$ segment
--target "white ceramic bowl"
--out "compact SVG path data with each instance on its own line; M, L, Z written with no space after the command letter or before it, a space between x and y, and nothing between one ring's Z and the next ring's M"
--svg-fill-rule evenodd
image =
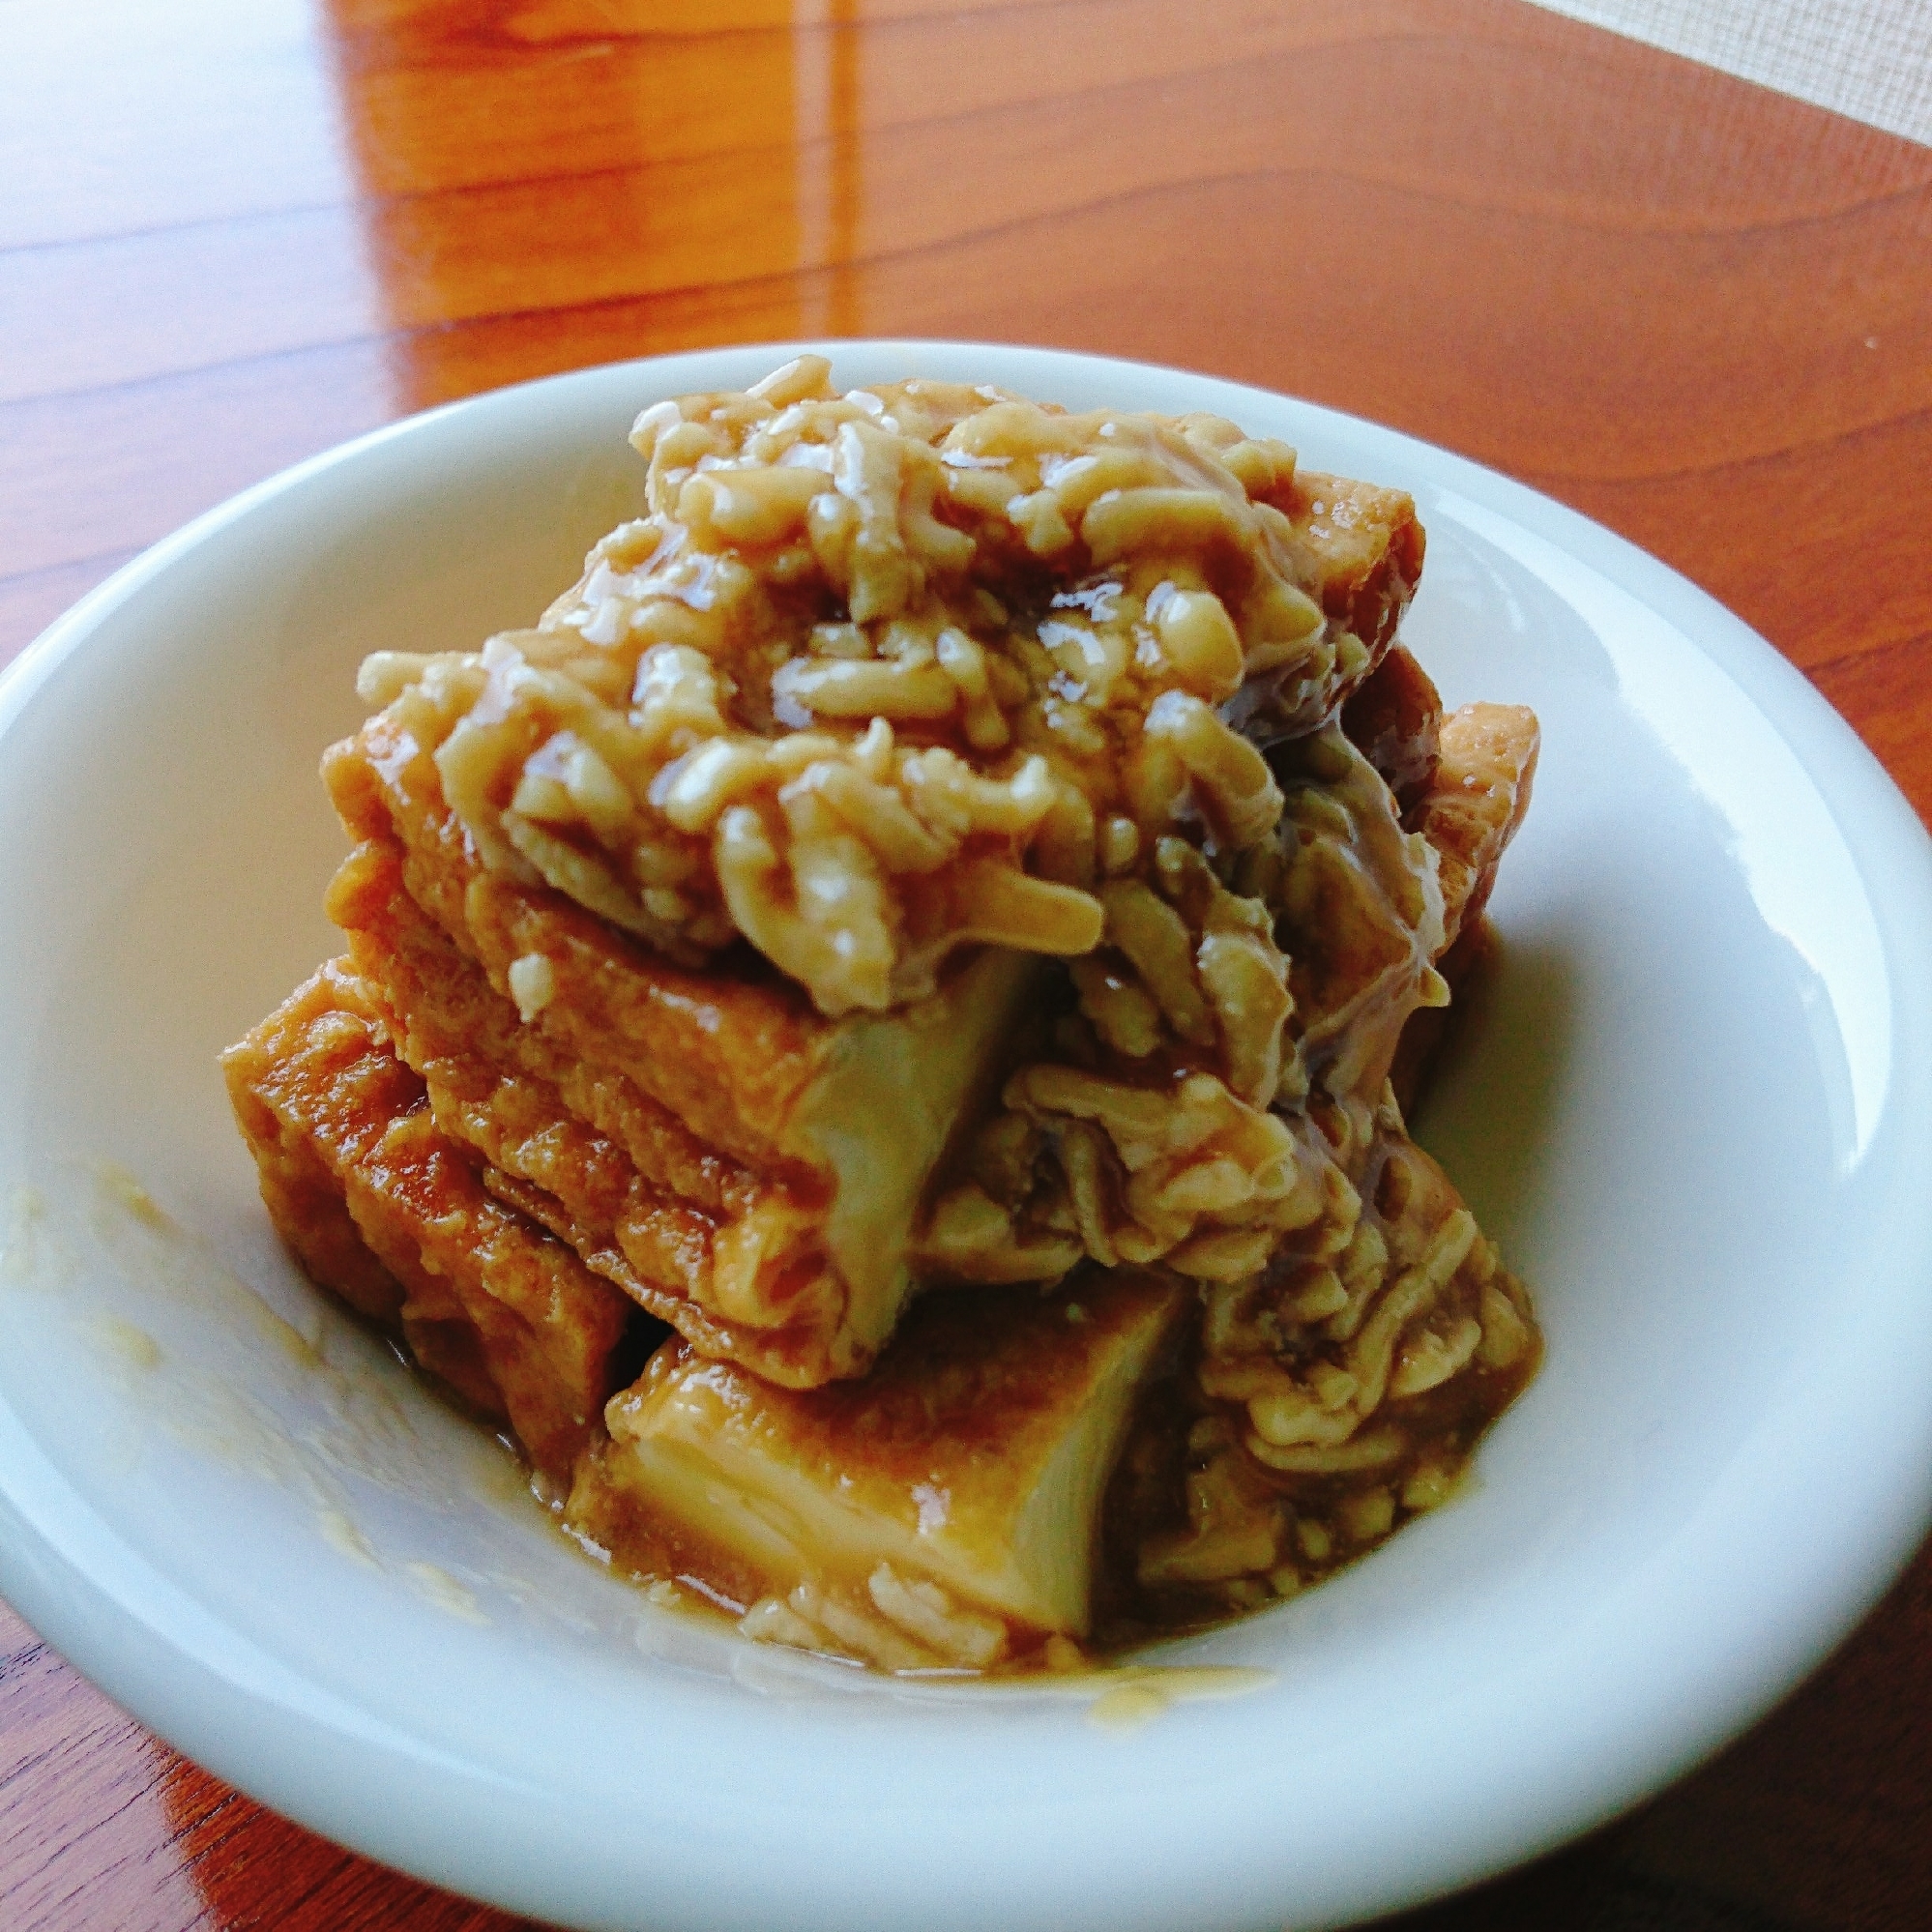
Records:
M357 721L352 673L366 649L464 647L535 614L639 492L625 430L653 398L754 380L787 351L753 347L587 371L435 411L307 464L243 496L139 559L53 629L0 686L0 1588L75 1663L179 1747L270 1804L383 1860L515 1909L582 1925L843 1932L1315 1927L1419 1900L1545 1848L1655 1788L1761 1712L1843 1634L1920 1537L1932 1486L1931 868L1921 827L1856 739L1772 650L1685 581L1579 516L1478 467L1381 428L1260 392L1173 371L1023 349L875 342L833 348L844 383L925 373L993 381L1073 404L1216 410L1297 444L1307 463L1410 487L1429 528L1429 570L1407 633L1449 695L1531 702L1547 734L1535 807L1495 895L1503 959L1422 1128L1535 1291L1550 1336L1546 1369L1483 1449L1476 1491L1320 1592L1168 1654L1267 1672L1246 1695L1177 1703L1133 1730L1095 1723L1085 1693L900 1684L759 1651L655 1609L571 1552L518 1495L509 1464L307 1287L270 1235L213 1059L334 947L318 900L342 843L314 775L319 749Z

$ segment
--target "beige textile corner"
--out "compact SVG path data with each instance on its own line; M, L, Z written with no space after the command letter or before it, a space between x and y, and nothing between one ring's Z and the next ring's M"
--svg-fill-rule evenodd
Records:
M1537 4L1677 53L1895 133L1932 146L1932 0L1537 0Z

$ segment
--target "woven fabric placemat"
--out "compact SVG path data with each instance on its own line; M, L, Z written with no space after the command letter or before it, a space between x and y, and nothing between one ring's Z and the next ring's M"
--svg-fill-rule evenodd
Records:
M1932 146L1932 0L1535 0L1552 10L1600 26Z

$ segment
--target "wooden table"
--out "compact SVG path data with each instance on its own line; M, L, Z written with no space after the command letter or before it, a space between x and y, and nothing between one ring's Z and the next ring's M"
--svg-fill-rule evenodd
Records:
M596 361L727 340L854 334L1008 337L1190 365L1369 415L1521 477L1654 550L1741 613L1814 679L1886 762L1923 815L1932 805L1932 152L1508 0L222 0L188 9L126 0L0 0L0 660L132 553L239 487L352 434L444 398ZM1889 1928L1932 1923L1932 1563L1924 1555L1835 1661L1754 1734L1638 1816L1532 1870L1403 1922L1413 1927ZM0 1921L19 1932L505 1927L510 1920L383 1871L257 1808L127 1721L0 1607Z

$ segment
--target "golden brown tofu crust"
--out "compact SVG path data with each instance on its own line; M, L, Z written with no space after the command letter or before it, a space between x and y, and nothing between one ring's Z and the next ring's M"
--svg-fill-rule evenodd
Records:
M238 1120L261 1171L264 1200L279 1231L310 1273L369 1318L400 1332L420 1361L486 1416L511 1423L538 1467L561 1476L596 1431L610 1384L612 1356L629 1314L625 1298L584 1268L572 1251L493 1199L461 1151L434 1126L421 1082L390 1050L379 1011L346 960L328 964L222 1058Z
M1387 783L1400 809L1407 812L1425 795L1434 778L1439 760L1443 706L1435 685L1410 652L1398 643L1387 653L1373 674L1356 690L1338 714L1344 731Z
M909 1258L920 1193L956 1123L934 1112L951 1074L989 1089L1012 1002L1035 966L1017 955L965 958L930 1002L898 1014L829 1021L761 965L697 976L661 960L545 887L525 887L484 871L440 799L435 762L393 720L380 719L330 753L324 766L346 825L364 836L332 886L327 907L386 1010L400 1055L424 1079L437 1126L474 1148L497 1174L496 1188L705 1352L744 1361L776 1383L802 1388L864 1371L912 1288ZM538 1009L519 1008L512 989L517 962L541 962L547 997Z
M776 1390L719 1364L712 1383L728 1408L759 1412L762 1428L783 1430L793 1459L817 1467L825 1478L908 1497L923 1482L965 1487L1012 1462L1027 1463L1062 1429L1068 1399L1085 1388L1094 1357L1108 1340L1144 1321L1150 1309L1170 1310L1184 1293L1171 1277L1124 1272L1092 1277L1084 1294L1048 1297L1033 1286L963 1290L923 1296L909 1311L891 1346L867 1378L810 1390ZM672 1373L688 1360L673 1347L645 1375ZM1079 1310L1079 1347L1067 1347L1069 1303Z
M817 1013L800 989L741 952L720 957L702 973L679 968L546 887L525 885L484 870L466 834L444 803L431 752L390 719L379 716L325 755L322 772L342 821L356 839L393 838L403 850L406 888L464 952L481 964L497 993L509 997L509 969L520 957L539 952L551 962L556 987L544 1020L562 1051L621 1073L681 1119L706 1143L754 1167L786 1167L782 1131L814 1078L838 1023Z
M387 1016L397 1025L396 1045L408 1064L467 1100L488 1094L490 1081L509 1077L537 1089L588 1130L614 1142L632 1170L688 1210L711 1219L750 1211L779 1183L700 1140L680 1116L621 1072L571 1052L548 1028L525 1024L513 1001L495 988L483 969L411 895L405 883L406 854L394 839L366 840L345 859L328 892L327 911L347 937L358 970L383 1001ZM816 1206L821 1194L801 1172L801 1202ZM621 1198L613 1189L605 1206L614 1214Z
M567 1514L571 1525L638 1574L693 1577L712 1597L744 1611L762 1595L793 1589L799 1525L806 1537L803 1574L808 1588L864 1595L866 1573L881 1558L1024 1628L1085 1631L1095 1539L1104 1479L1130 1419L1135 1391L1191 1298L1171 1275L1091 1272L1067 1292L1047 1297L1035 1288L953 1290L921 1298L867 1378L806 1390L776 1390L733 1363L704 1361L680 1341L659 1350L634 1388L615 1397L606 1412L611 1440L581 1461ZM775 1521L792 1524L777 1569L760 1568L722 1528L731 1513L724 1495L746 1484ZM674 1481L631 1445L670 1444L680 1475Z
M1390 1073L1398 1104L1406 1118L1422 1095L1434 1061L1464 1010L1458 1002L1464 986L1479 974L1493 945L1483 915L1505 852L1522 823L1529 805L1539 750L1539 728L1535 714L1524 707L1477 704L1464 707L1440 722L1436 766L1404 820L1436 849L1443 891L1446 944L1436 963L1453 997L1449 1005L1417 1010L1405 1025Z
M1479 919L1492 891L1501 858L1523 821L1530 803L1539 752L1539 727L1535 713L1526 707L1481 703L1463 706L1442 722L1438 766L1432 782L1407 818L1411 829L1421 833L1438 853L1445 906L1446 938L1451 945L1464 925Z
M1285 508L1299 539L1313 559L1324 611L1359 637L1376 660L1389 648L1419 584L1426 540L1408 492L1322 473L1299 471Z
M570 1055L548 1030L523 1023L515 1007L421 909L404 886L405 859L392 840L373 839L358 847L339 870L330 894L330 913L348 934L355 962L382 1005L396 1050L424 1083L436 1125L483 1157L491 1190L577 1249L584 1261L661 1320L672 1322L707 1352L744 1361L787 1384L826 1380L826 1334L836 1327L844 1291L830 1270L819 1240L825 1186L808 1177L769 1179L703 1146L677 1117L621 1073ZM755 1227L775 1319L764 1328L723 1319L714 1305L715 1246L722 1230Z

